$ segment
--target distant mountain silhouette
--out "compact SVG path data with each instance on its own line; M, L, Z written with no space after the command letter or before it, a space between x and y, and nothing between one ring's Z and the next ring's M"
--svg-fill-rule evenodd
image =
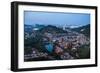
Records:
M34 27L31 25L24 25L24 29L25 27L24 31L27 32L32 33L33 28L39 28L38 32L39 31L41 33L46 33L44 32L53 33L69 33L68 30L77 31L75 32L81 33L88 37L90 37L90 24L87 24L87 25L76 28L71 28L67 30L66 31L61 28L55 27L57 26L50 25L46 26L42 25L37 25ZM71 33L71 32L70 31L70 33Z
M73 28L72 30L77 32L80 33L84 34L85 36L90 37L90 24L87 24L87 25L76 28Z
M62 29L55 26L49 25L47 26L46 26L38 31L42 32L41 33L47 32L54 33L67 33L67 31L65 31Z

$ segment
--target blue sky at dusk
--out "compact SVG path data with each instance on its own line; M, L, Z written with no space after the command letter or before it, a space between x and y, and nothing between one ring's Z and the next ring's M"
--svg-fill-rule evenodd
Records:
M24 23L28 25L40 24L49 25L47 24L52 25L61 26L65 25L78 26L78 25L81 26L85 25L90 24L90 14L76 13L58 13L54 12L56 13L52 12L36 12L32 11L34 12L30 11L24 11L24 20L25 22Z

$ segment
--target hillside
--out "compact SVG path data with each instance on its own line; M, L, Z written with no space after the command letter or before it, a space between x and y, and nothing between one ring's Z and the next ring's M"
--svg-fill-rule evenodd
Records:
M85 36L90 37L90 24L80 27L71 29L73 30L71 31L76 31L76 32L84 34Z
M39 32L44 33L44 32L57 33L67 33L67 31L62 30L64 29L58 28L55 26L49 25L47 26L46 26L43 28L39 30Z

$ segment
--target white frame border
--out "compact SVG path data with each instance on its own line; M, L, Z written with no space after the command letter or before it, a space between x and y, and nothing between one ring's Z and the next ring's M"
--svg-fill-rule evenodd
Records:
M66 8L68 7L64 8L60 7L56 7L40 6L36 6L32 5L32 6L23 5L19 5L18 8L18 36L19 34L18 39L19 37L18 42L19 40L18 45L18 68L33 68L46 67L61 66L68 66L79 65L94 64L95 64L95 10L91 9L74 8ZM91 26L91 38L90 36L91 43L90 47L91 51L90 53L91 55L91 59L74 60L64 60L56 61L58 60L52 61L43 61L39 62L41 61L35 62L37 61L33 62L24 62L24 37L23 39L24 35L24 17L23 19L24 15L24 10L31 11L29 10L34 11L42 11L57 12L69 12L73 13L71 12L78 13L90 13L91 17L90 21L91 23L90 22Z

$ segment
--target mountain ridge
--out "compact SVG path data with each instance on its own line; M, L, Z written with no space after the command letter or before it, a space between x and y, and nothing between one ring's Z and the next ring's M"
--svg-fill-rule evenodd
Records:
M76 28L70 29L73 31L77 31L75 32L81 33L88 37L90 37L90 24L87 24L87 25Z

